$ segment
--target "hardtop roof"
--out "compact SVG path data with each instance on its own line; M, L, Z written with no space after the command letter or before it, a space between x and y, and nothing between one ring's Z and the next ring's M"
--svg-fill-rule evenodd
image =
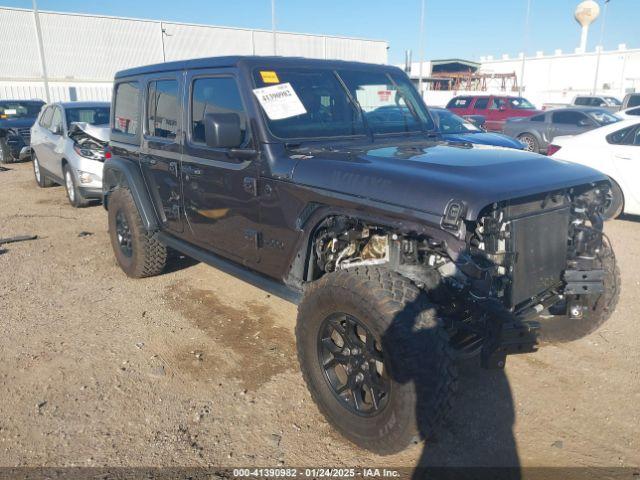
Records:
M308 66L320 68L343 68L354 67L372 69L384 69L401 70L397 67L388 65L350 61L336 60L314 59L299 57L261 56L223 56L219 57L210 57L168 62L137 67L116 72L115 79L155 73L193 69L237 67L241 65L252 66L258 65L272 68L298 66Z

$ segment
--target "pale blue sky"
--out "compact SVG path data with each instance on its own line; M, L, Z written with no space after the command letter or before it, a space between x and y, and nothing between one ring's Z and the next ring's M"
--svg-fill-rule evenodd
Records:
M418 59L418 43L420 0L276 0L278 29L287 31L339 35L388 40L390 46L389 62L402 63L405 49L412 48L414 61ZM527 0L426 0L425 59L458 57L476 60L482 55L516 54L524 49L523 33ZM102 1L78 0L37 0L40 9L179 21L184 22L267 29L271 28L271 0L116 0ZM557 48L571 52L579 43L580 31L572 13L579 0L531 0L532 6L529 47L530 54L540 49L550 54ZM640 47L640 0L611 0L608 10L604 45L606 49L616 48L619 43L625 43L630 47ZM588 49L593 49L598 42L602 16L591 28ZM31 0L0 0L2 6L31 8Z

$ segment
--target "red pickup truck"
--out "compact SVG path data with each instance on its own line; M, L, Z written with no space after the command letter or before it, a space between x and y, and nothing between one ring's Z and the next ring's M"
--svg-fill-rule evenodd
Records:
M521 97L485 95L483 96L473 95L467 96L456 96L447 104L446 108L460 116L477 115L481 115L485 117L485 128L488 130L502 132L506 119L516 117L528 117L543 112L534 107L529 101Z

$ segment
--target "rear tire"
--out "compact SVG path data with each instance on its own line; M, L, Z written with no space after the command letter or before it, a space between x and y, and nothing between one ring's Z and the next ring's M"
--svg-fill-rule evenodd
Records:
M607 245L603 247L602 258L602 267L605 271L604 280L604 293L597 298L584 312L582 318L574 319L563 316L556 318L542 319L539 339L541 344L565 343L582 338L594 332L607 321L615 310L620 297L621 277L611 245Z
M153 237L153 233L147 231L144 227L139 213L130 191L126 188L118 187L110 195L108 206L108 217L109 233L112 246L118 264L129 277L136 278L143 278L158 275L165 267L167 259L167 248Z
M54 184L52 180L48 178L42 169L39 161L35 154L36 153L32 153L33 159L32 163L34 172L34 177L37 185L41 188L47 188L53 186Z
M83 208L89 205L90 201L83 196L77 184L76 178L70 166L65 164L63 168L64 185L69 203L75 208Z
M523 134L518 136L518 140L524 145L524 150L535 153L539 153L540 149L538 141L532 134Z
M624 196L622 191L618 184L614 180L610 179L611 187L611 193L612 197L610 203L607 205L603 214L604 219L613 219L617 218L622 214L624 207Z
M457 385L457 374L448 336L439 323L435 308L428 302L425 292L419 289L409 280L387 269L365 267L330 273L309 285L299 308L296 330L298 357L303 376L314 401L327 420L345 437L360 447L382 455L399 452L416 439L429 437L450 411L452 395Z

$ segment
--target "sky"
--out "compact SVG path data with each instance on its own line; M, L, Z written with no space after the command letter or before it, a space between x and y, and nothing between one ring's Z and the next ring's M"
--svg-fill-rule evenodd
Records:
M425 59L461 58L477 61L480 56L492 55L496 58L505 53L514 56L525 50L530 54L540 51L550 54L557 48L570 53L579 45L580 29L572 14L579 0L532 0L528 41L524 35L527 0L426 0L424 55ZM323 34L385 40L389 42L389 63L404 63L404 50L412 49L414 62L419 60L420 0L276 0L276 29L284 31ZM215 25L265 29L271 29L271 0L111 0L107 1L73 0L38 0L38 9L43 10L89 13ZM605 49L615 49L621 43L626 43L629 48L640 48L640 0L609 0L604 40ZM588 49L592 51L599 42L603 14L590 29ZM0 0L0 6L32 8L32 0Z

